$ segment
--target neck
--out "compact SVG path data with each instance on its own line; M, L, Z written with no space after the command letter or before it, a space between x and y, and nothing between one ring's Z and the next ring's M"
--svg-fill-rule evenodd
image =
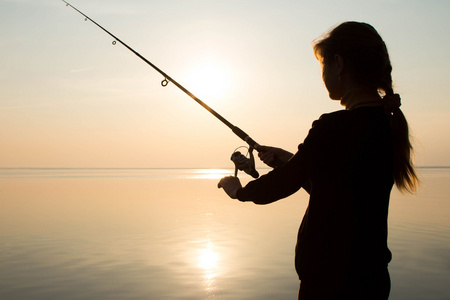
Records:
M340 102L342 106L344 106L346 110L350 110L361 107L368 106L381 106L382 104L381 100L382 100L377 91L369 90L365 88L356 88L358 89L353 89L345 93Z

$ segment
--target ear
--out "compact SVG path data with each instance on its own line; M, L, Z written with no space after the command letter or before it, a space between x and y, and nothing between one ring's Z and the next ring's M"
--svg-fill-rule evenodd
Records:
M344 68L344 60L341 55L337 54L334 56L334 60L336 64L337 68L337 74L339 77L342 73Z

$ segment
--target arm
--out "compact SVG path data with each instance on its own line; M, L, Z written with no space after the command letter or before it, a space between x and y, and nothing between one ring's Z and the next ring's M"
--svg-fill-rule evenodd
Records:
M222 179L219 183L219 188L222 186L230 197L239 199L241 201L251 201L258 204L267 204L286 197L296 192L302 187L310 194L312 187L312 174L317 171L318 165L322 159L324 154L320 152L328 149L322 145L332 132L328 129L333 128L323 120L322 116L319 120L314 122L313 125L303 143L299 145L298 152L294 155L287 151L278 148L263 146L260 156L264 162L270 164L275 156L280 160L287 162L283 165L278 167L257 179L250 182L242 188L238 178L233 177L229 177Z
M300 189L304 183L309 179L309 161L303 154L301 150L304 146L300 145L299 150L288 162L255 180L251 181L245 187L236 189L236 198L242 201L251 201L257 204L268 204L291 195Z
M259 146L258 149L259 153L258 155L263 162L269 166L274 167L280 167L274 164L276 159L284 165L287 162L295 155L283 149L274 147L264 146ZM218 188L223 188L224 190L230 198L235 199L237 198L237 191L242 188L239 178L233 176L229 176L221 179L218 184Z
M276 158L284 164L290 160L294 155L292 153L280 148L265 146L259 146L259 151L258 155L261 160L267 165L274 168L279 167L279 166L274 164L275 158ZM306 180L302 185L301 187L309 194L310 194L312 186L312 184L310 180Z

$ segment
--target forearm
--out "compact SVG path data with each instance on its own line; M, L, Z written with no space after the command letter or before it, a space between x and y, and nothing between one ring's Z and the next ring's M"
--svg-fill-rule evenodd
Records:
M299 154L296 154L291 160L284 165L273 170L267 174L262 176L258 179L250 182L244 187L237 190L236 197L241 201L251 201L257 204L268 204L289 196L299 190L308 181L307 168L303 166L304 164L300 158Z

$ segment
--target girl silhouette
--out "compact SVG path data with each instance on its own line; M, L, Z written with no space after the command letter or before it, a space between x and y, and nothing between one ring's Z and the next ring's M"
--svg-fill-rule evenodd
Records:
M323 115L315 122L295 155L280 148L262 146L258 149L261 160L272 167L276 158L284 164L242 187L238 178L232 176L221 179L219 184L231 198L262 204L267 204L289 196L303 187L310 195L309 203L299 230L296 250L295 265L300 281L299 300L342 299L388 299L390 291L390 280L387 266L392 257L387 245L389 197L394 183L402 191L415 192L418 182L411 158L413 149L410 142L407 122L400 108L400 96L393 91L391 73L392 69L386 45L375 29L370 24L355 22L345 22L336 27L314 44L314 52L322 67L323 80L332 100L338 100L346 109Z

